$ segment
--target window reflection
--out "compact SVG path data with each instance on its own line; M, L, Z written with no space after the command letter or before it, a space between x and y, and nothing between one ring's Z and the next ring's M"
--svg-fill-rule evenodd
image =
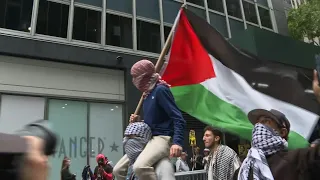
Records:
M33 0L0 0L0 27L3 28L22 31L26 31L27 32L31 30L30 26L31 24L31 20L33 5Z
M243 1L243 5L244 9L245 17L246 20L253 23L258 24L257 16L254 4Z
M137 20L137 46L138 50L147 51L149 52L160 53L161 48L160 35L160 25L142 21L141 20Z
M208 4L208 8L216 11L224 13L222 12L224 12L222 0L207 0Z
M260 18L262 26L272 29L272 24L269 10L261 7L258 7Z
M226 0L227 8L228 15L242 19L240 4L239 0Z
M170 33L172 27L166 26L164 26L164 36L166 41Z
M52 2L45 0L40 0L39 5L38 16L36 33L43 34L53 36L66 38L67 36L68 21L69 11L69 5L68 5Z
M101 41L101 12L96 11L92 10L75 7L74 12L74 16L73 35L73 39L91 42L100 43Z
M131 48L133 47L132 38L132 20L131 18L123 17L117 15L107 14L106 19L106 25L107 23L106 32L106 43L109 45L118 46L120 47Z
M145 17L156 20L160 20L159 11L159 1L157 0L136 0L136 10L137 16Z

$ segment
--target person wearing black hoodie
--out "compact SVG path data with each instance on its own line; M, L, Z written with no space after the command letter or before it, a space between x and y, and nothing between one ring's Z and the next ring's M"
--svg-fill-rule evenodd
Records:
M61 173L61 180L76 180L76 175L71 173L69 169L71 162L71 160L67 157L65 157L62 162Z

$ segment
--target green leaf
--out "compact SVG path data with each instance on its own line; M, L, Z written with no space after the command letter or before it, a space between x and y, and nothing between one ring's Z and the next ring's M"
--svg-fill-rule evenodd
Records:
M298 9L292 9L289 11L288 18L288 22L289 34L295 39L299 40L303 40L304 37L308 37L309 39L313 39L317 37L320 37L320 0L309 0L306 4L302 4Z

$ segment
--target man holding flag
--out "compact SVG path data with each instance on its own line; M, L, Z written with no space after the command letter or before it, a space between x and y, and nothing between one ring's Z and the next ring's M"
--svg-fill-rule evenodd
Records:
M184 134L185 122L180 111L177 107L168 85L165 81L161 80L160 75L155 71L155 67L151 61L147 60L141 60L135 63L131 69L131 74L133 78L133 83L143 94L144 101L143 99L144 122L151 128L152 138L133 164L133 171L139 180L156 180L157 178L153 166L164 158L171 156L172 157L179 157L182 151L182 147L184 138ZM127 155L124 155L119 161L114 168L114 173L118 180L122 180L125 179L126 171L123 169L127 169L129 161ZM130 119L131 123L137 120L138 115L132 115ZM170 148L171 141L171 137L173 145Z

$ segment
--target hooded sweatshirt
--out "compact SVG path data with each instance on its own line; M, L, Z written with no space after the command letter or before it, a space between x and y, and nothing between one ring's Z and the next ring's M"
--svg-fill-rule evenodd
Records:
M105 156L102 154L98 154L96 157L97 164L99 161L99 159L103 159L103 165L99 166L96 166L94 172L94 177L96 180L99 176L99 171L100 167L102 169L102 173L101 175L103 179L104 180L111 180L113 179L112 170L113 168L108 164L107 163Z

